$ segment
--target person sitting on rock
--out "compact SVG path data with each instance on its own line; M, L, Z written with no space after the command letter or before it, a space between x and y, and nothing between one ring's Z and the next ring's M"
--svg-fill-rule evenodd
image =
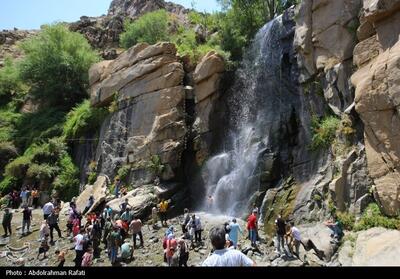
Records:
M125 239L124 243L121 247L121 257L122 261L126 262L134 260L133 259L133 255L134 249L131 244L129 239Z
M202 266L217 267L236 267L251 266L255 266L255 262L241 252L237 250L233 249L226 249L226 238L225 236L226 232L224 226L218 226L211 229L209 234L212 246L214 251L202 264Z
M335 239L334 240L333 242L337 242L342 238L343 234L342 225L335 215L331 217L332 218L324 223L324 224L330 228L332 232L331 237Z

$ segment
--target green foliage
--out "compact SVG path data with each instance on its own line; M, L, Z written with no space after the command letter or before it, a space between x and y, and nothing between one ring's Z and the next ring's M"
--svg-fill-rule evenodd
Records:
M0 70L0 105L3 105L9 102L11 98L15 98L19 95L23 94L27 88L23 83L20 77L18 68L14 61L10 58L6 58L4 65Z
M97 173L95 172L89 172L88 177L88 184L92 185L96 182L97 178Z
M110 113L114 113L118 111L119 107L118 106L118 92L114 92L113 97L114 95L113 100L110 104L108 108L108 112Z
M19 122L21 118L22 115L20 113L16 112L16 107L14 107L10 102L7 106L3 106L0 110L0 142L9 142L13 140L16 134L16 126Z
M316 117L313 117L312 122L312 130L313 134L311 146L310 145L311 150L315 150L323 148L328 148L333 142L336 136L336 132L338 129L341 120L333 116L329 116L320 120Z
M78 195L79 189L79 169L74 165L70 156L65 152L62 156L59 162L61 172L58 174L53 183L54 187L54 190L58 191L59 195L65 199L65 200L69 200L73 197Z
M83 136L87 133L92 133L96 131L99 127L107 114L106 110L102 108L95 108L91 107L89 99L85 101L78 105L70 111L67 115L66 120L63 127L63 136L68 139L72 139L77 138Z
M60 136L62 133L62 123L65 118L65 112L55 107L47 109L32 113L26 113L21 115L19 120L16 126L15 140L19 148L24 149L29 146L33 143L37 143L51 138Z
M118 170L118 173L117 171L118 176L121 180L122 181L126 182L127 177L128 178L130 173L131 167L130 165L126 165L122 167Z
M131 47L138 43L145 42L150 44L154 44L160 41L164 41L168 40L168 13L164 10L153 11L142 16L138 19L132 22L128 21L125 22L124 27L125 32L120 35L120 45L126 49Z
M48 104L69 107L80 101L87 95L86 90L88 83L88 71L90 66L99 60L98 56L91 48L89 44L83 35L68 30L67 25L59 24L45 26L39 35L25 41L21 45L26 57L21 61L20 68L20 75L23 80L29 83L32 87L31 93L34 97L45 100Z
M0 183L0 193L3 195L8 193L14 188L17 186L17 179L14 177L10 176L6 176Z
M363 214L361 218L354 228L356 231L365 230L375 227L383 227L389 229L400 229L400 219L398 218L390 218L383 215L380 210L379 206L375 203L371 203L366 209Z
M161 158L157 155L153 155L151 158L150 163L149 161L148 167L152 172L154 175L159 176L163 171L165 167L162 163L161 160Z
M337 215L338 220L342 223L344 229L349 230L349 231L353 230L355 223L355 216L352 214L345 212L338 212Z

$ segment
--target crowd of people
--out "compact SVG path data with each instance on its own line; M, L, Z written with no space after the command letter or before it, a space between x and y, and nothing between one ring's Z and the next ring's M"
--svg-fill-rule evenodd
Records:
M127 198L116 208L111 208L108 204L100 212L94 206L95 200L94 196L90 196L82 212L78 208L74 199L69 204L68 215L66 225L66 235L74 244L75 257L74 262L76 267L87 267L93 265L93 260L100 257L103 250L107 255L112 266L131 262L134 258L134 251L145 246L146 237L142 231L144 223L135 213L132 206ZM168 214L172 201L161 199L152 209L149 222L154 230L166 228L162 241L165 263L169 266L188 266L190 251L204 244L202 234L204 230L200 216L189 212L189 208L184 209L183 216L180 220L180 231L169 223ZM202 266L252 266L256 263L241 252L240 235L246 235L235 217L228 221L213 228L209 231L209 237L213 248L207 259L203 262ZM302 239L300 231L292 222L287 222L279 215L275 221L276 229L275 251L280 254L293 255L300 259L299 249L301 244L307 250L314 249L319 257L323 258L323 253L317 249L312 241ZM54 231L56 231L59 239L64 238L59 225L59 216L61 208L61 202L57 199L53 199L42 206L43 220L39 232L40 245L37 258L46 258L50 247L55 244ZM20 194L22 213L22 236L31 233L32 209L36 195L32 195L34 190L25 187ZM253 248L257 248L260 239L258 231L259 208L253 205L253 209L247 219L247 232L246 237ZM11 221L13 217L12 211L8 207L4 209L3 219L4 237L12 235ZM339 223L335 218L325 223L332 231L333 242L339 241L343 234ZM56 249L54 265L62 267L66 260L67 250ZM7 204L13 208L15 200ZM160 220L161 226L157 225Z

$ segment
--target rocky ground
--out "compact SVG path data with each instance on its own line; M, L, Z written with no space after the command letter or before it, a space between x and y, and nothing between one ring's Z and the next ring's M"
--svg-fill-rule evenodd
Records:
M300 251L300 259L277 254L272 241L266 241L267 237L260 231L260 241L257 250L250 247L249 242L246 238L247 233L243 219L238 221L245 233L240 236L239 244L240 249L256 262L257 266L364 266L384 265L389 266L400 266L400 260L398 256L400 252L400 232L395 230L389 230L381 228L373 228L366 231L356 232L346 232L345 236L340 247L331 243L330 232L323 224L311 224L299 226L303 239L311 239L317 247L325 253L326 257L324 261L320 260L312 250L306 252L301 246ZM72 240L67 238L59 239L55 232L55 243L47 253L48 258L41 260L36 259L40 242L38 241L40 224L42 220L42 211L38 209L33 211L33 223L31 229L32 233L27 236L21 236L21 229L22 217L21 210L14 210L14 215L12 223L13 231L12 237L0 238L0 266L17 266L24 262L25 266L55 266L55 249L68 249L65 266L74 266L73 260L75 256ZM120 266L138 266L157 267L166 266L163 259L162 239L166 228L154 229L145 222L142 230L146 246L134 250L134 261ZM196 214L201 218L204 229L202 236L203 243L190 251L188 266L199 266L209 255L211 248L208 233L213 226L222 224L232 218L225 216L217 216L201 212ZM93 266L111 266L102 244L102 250L100 258L94 260ZM179 221L182 216L167 221L172 225L176 228L176 236L182 236ZM62 214L60 227L65 237L66 234L66 216Z

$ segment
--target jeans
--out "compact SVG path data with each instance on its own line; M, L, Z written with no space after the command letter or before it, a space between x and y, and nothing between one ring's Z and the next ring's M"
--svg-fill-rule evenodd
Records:
M117 258L118 250L119 249L115 246L111 246L113 247L110 247L110 260L112 264L114 264Z
M257 238L257 234L256 229L250 229L250 239L252 244L256 244Z
M135 249L136 247L136 241L137 235L139 235L141 246L144 246L143 236L141 231L137 232L139 233L133 233L133 241Z
M25 225L27 229L27 232L31 231L30 230L30 226L31 220L29 219L27 220L23 219L22 226L22 233L26 232L25 231Z
M284 242L284 235L279 235L278 233L277 238L277 249L280 253L281 251L281 246L284 252L285 251Z

